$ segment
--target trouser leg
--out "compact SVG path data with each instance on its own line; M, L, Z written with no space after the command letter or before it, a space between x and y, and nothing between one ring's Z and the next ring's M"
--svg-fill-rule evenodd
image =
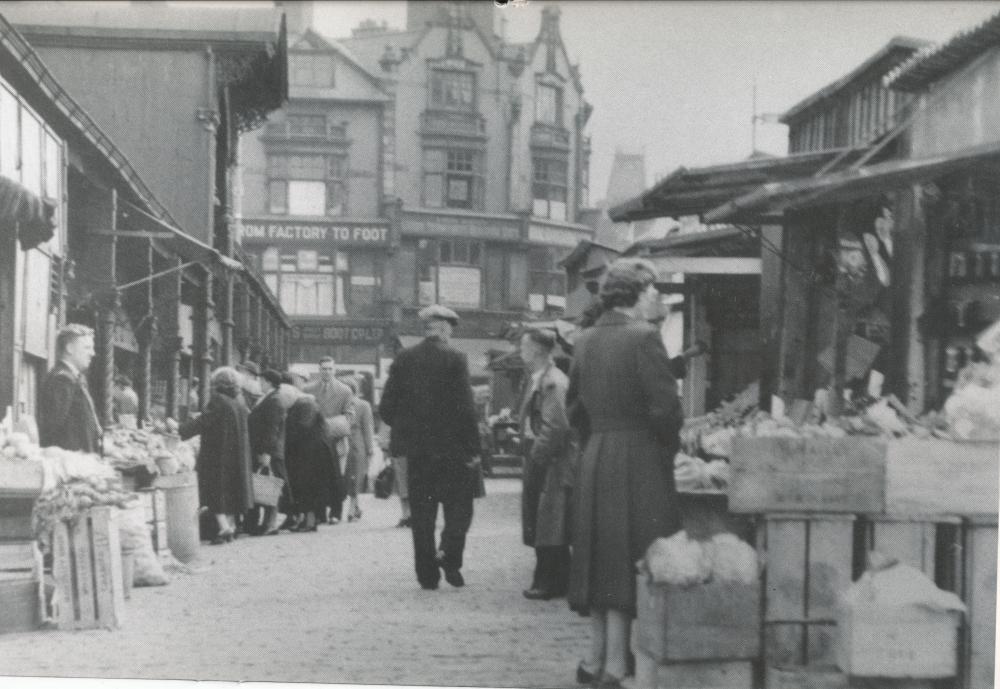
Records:
M560 596L566 595L569 585L570 562L571 558L569 546L554 546L550 548L550 566L549 573L548 590L555 595Z
M438 497L432 483L432 477L422 467L416 471L411 470L408 477L411 513L411 528L413 537L415 566L418 582L423 586L432 586L437 584L440 579L440 574L436 560L435 525L437 515Z
M534 548L536 561L530 589L540 589L544 586L545 576L545 557L544 548Z
M441 549L444 553L444 565L447 570L461 570L466 537L473 516L474 490L472 475L463 465L455 470L455 472L448 485L447 494L442 501L444 509L444 526L441 536Z

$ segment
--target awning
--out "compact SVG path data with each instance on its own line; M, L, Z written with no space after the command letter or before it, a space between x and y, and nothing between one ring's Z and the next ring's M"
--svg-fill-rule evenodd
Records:
M509 341L502 339L451 338L450 343L451 347L467 355L471 378L481 378L490 376L488 368L491 352L505 352L514 350L514 346ZM408 348L420 343L424 338L420 336L401 336L400 341L403 346Z
M802 178L815 174L832 164L848 164L862 155L864 150L849 151L836 149L827 151L795 154L783 157L756 157L738 162L698 168L679 168L639 196L608 210L609 217L615 222L630 222L662 217L679 217L699 215L725 202L754 190L764 184Z
M704 215L705 223L752 221L760 216L783 212L787 210L852 200L902 188L908 185L932 180L949 173L967 169L974 164L1000 163L1000 143L996 142L949 154L930 158L894 160L826 175L764 185L755 191L718 206Z
M55 206L43 200L20 184L5 177L0 177L0 224L16 227L21 248L26 251L48 241L53 237L55 229L54 213Z

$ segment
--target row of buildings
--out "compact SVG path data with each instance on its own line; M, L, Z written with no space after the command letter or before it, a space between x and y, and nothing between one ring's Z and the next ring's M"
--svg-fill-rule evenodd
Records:
M361 373L376 391L396 351L421 337L417 313L427 303L445 303L463 316L455 345L467 354L475 383L488 383L490 357L511 347L503 335L511 323L562 316L569 287L560 261L593 233L594 217L588 198L590 141L585 131L591 108L559 32L559 8L545 6L535 41L511 44L497 34L495 5L483 2L410 2L404 31L365 21L348 39L334 40L316 30L313 2L276 2L273 7L187 7L163 2L93 3L15 3L4 7L7 31L36 71L21 89L10 87L16 105L3 113L0 174L55 208L55 237L12 256L9 317L1 352L17 353L2 399L19 414L34 414L35 388L52 356L54 331L66 321L96 326L102 358L91 383L109 420L111 378L119 370L137 379L143 410L174 414L188 404L196 380L203 398L209 370L217 364L245 362L312 369L322 355L332 354L343 372ZM71 133L51 131L40 104L29 118L22 94L40 88L72 115ZM76 128L118 172L120 186L89 179ZM20 53L12 51L8 72L17 72ZM25 141L41 136L37 157Z

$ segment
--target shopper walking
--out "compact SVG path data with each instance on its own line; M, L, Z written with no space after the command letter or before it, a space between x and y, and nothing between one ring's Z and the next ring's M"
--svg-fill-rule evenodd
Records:
M655 267L643 260L621 259L610 267L599 291L604 310L592 328L582 332L576 342L567 401L571 421L580 432L584 445L574 491L573 546L569 599L571 609L592 617L592 645L590 653L577 669L578 681L595 680L604 687L617 687L625 674L630 619L636 615L635 565L655 538L669 535L680 528L673 478L673 457L679 446L678 436L683 418L670 362L658 330L647 322L659 309Z
M531 329L523 334L520 341L520 354L530 373L526 380L519 414L522 444L525 460L522 496L522 532L524 544L535 548L536 564L531 587L523 592L524 597L535 600L546 600L567 595L570 561L569 534L569 505L576 451L566 412L565 401L568 385L568 377L556 367L553 355L557 342L555 333L550 330Z
M358 501L359 492L363 492L368 471L375 448L373 411L370 404L360 396L360 381L354 376L344 378L343 382L353 391L355 415L352 421L346 473L344 483L347 495L350 500L348 520L352 522L361 519L362 514Z
M337 523L342 517L342 507L346 492L341 479L347 472L347 462L350 450L350 436L355 414L354 403L354 394L348 386L336 378L336 362L331 356L324 356L319 361L319 380L306 386L303 390L314 397L326 424L327 433L332 441L338 466L336 474L338 483L328 488L330 515L330 522ZM326 521L326 508L318 516L321 521Z
M464 578L461 572L466 535L472 519L479 442L475 411L466 357L449 346L452 331L459 321L456 313L446 307L435 305L423 309L419 314L425 325L426 338L419 344L399 353L392 364L379 409L380 416L392 427L392 439L396 452L407 457L416 576L423 589L437 589L442 568L446 581L455 586L464 586ZM444 509L444 522L439 551L435 547L435 524L439 503Z
M317 532L317 525L332 499L331 494L339 480L339 465L336 460L334 443L315 397L301 390L304 380L295 374L286 373L281 381L294 387L295 400L288 409L285 432L285 455L291 491L295 501L295 513L300 517L294 531Z
M255 471L272 475L285 481L279 506L264 508L262 525L258 528L257 511L255 507L250 524L251 533L278 534L278 513L281 506L288 512L290 501L287 468L285 462L285 427L286 411L278 394L281 383L281 373L268 368L261 375L261 388L262 396L250 412L249 421L250 442Z
M44 379L39 396L39 408L41 412L38 416L39 443L42 447L55 446L68 450L99 454L102 430L89 390L85 374L94 356L94 334L91 328L78 324L70 324L60 330L56 339L57 362Z
M248 433L248 411L242 398L239 373L232 367L220 367L213 372L210 381L210 397L202 414L181 424L178 431L183 440L200 434L201 440L197 463L198 484L201 501L216 518L219 531L211 543L216 544L233 541L236 533L236 515L246 513L253 504L251 477L250 443Z

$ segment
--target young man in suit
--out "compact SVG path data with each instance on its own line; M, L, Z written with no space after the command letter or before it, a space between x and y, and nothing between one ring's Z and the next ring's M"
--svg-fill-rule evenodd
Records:
M61 329L56 340L57 362L44 379L39 396L39 442L42 447L55 446L68 450L99 454L102 430L86 379L86 372L94 356L94 334L91 328L78 324L70 324Z
M379 408L380 417L391 426L393 443L397 452L407 457L416 575L421 588L432 590L438 587L441 568L449 584L458 587L465 585L461 571L466 535L472 520L476 478L474 462L479 453L479 436L466 356L449 346L453 327L458 323L457 313L445 307L436 304L421 311L420 318L424 321L426 338L419 344L399 353L392 364ZM444 522L439 551L435 546L435 526L438 504L443 506Z
M324 356L319 360L320 376L319 380L305 387L304 391L314 397L327 424L327 430L336 444L337 460L339 464L339 471L335 474L340 477L346 476L346 466L349 450L351 427L355 418L354 394L350 387L336 378L336 363L332 356ZM334 486L330 517L330 522L335 524L340 521L346 492L342 479L338 478L338 485ZM316 515L321 522L325 522L325 515Z

